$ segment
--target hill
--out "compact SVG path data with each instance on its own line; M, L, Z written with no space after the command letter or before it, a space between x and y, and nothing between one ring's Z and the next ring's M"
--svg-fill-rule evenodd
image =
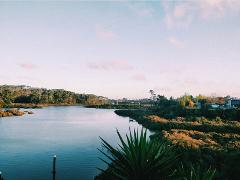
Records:
M108 99L104 97L91 94L82 94L76 93L62 89L52 89L38 88L34 88L29 86L21 85L17 86L11 85L1 85L0 88L0 107L6 107L17 104L28 104L43 105L41 104L50 105L74 105L78 104L83 105L99 105L104 104L108 102Z

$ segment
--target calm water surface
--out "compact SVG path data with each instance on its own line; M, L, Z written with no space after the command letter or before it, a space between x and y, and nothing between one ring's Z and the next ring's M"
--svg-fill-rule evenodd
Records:
M57 154L57 180L86 180L91 179L100 172L95 167L105 168L105 165L98 159L101 155L96 148L101 148L99 137L100 136L113 144L117 143L116 127L122 134L126 134L129 128L141 128L136 122L129 122L129 118L124 118L116 115L113 110L89 109L77 106L71 107L51 107L40 109L35 109L33 115L27 115L20 117L14 117L0 118L0 169L3 173L5 180L47 180L51 179L52 155Z

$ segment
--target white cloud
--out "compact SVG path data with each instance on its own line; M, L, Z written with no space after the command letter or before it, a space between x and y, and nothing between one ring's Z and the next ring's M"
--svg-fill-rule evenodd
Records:
M192 10L192 6L188 3L176 3L176 4L172 2L163 2L163 6L165 14L165 16L164 21L168 28L183 27L189 27L187 26L191 23L194 16L195 15L191 12L190 14L189 11Z
M131 70L135 68L131 65L130 65L128 61L122 60L113 60L111 61L107 61L95 62L91 62L87 64L87 67L91 69L100 70Z
M113 31L109 30L106 28L100 25L96 25L96 34L100 39L107 40L111 40L116 38L117 36Z
M164 2L162 3L165 14L165 16L164 20L168 28L181 27L188 27L193 21L197 19L204 20L212 20L222 18L229 16L234 16L232 15L240 14L240 1L238 0L201 0L197 1L193 1L175 2Z
M30 63L18 63L17 65L22 68L28 70L30 70L38 68L38 66L34 64Z
M187 6L186 6L182 4L183 5L176 6L173 11L173 16L179 18L184 17L186 15L187 11Z
M176 47L182 49L180 48L184 48L184 43L176 38L177 37L169 37L168 40L168 42Z

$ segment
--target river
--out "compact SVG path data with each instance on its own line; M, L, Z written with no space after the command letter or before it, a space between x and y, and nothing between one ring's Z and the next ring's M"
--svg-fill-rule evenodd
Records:
M141 126L134 122L129 122L129 118L120 117L114 113L114 110L84 108L79 106L71 106L67 107L49 107L41 109L33 109L34 115L26 115L19 117L12 117L0 118L0 170L3 174L5 180L51 180L52 156L57 155L57 169L56 180L89 180L99 173L96 167L106 168L105 164L98 159L102 156L96 148L101 148L100 136L115 146L118 142L116 131L117 128L121 134L127 134L129 127L132 129L136 128L141 129Z

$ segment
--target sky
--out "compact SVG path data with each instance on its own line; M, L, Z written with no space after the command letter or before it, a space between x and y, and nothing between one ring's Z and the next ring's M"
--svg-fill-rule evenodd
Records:
M64 1L58 2L42 1L14 2L0 1L0 84L23 85L53 89L59 88L81 93L90 93L111 98L140 98L149 97L149 89L153 90L158 94L177 97L186 93L194 95L200 94L222 96L229 95L240 98L240 0L195 0L193 1L123 1L119 2L81 1Z

